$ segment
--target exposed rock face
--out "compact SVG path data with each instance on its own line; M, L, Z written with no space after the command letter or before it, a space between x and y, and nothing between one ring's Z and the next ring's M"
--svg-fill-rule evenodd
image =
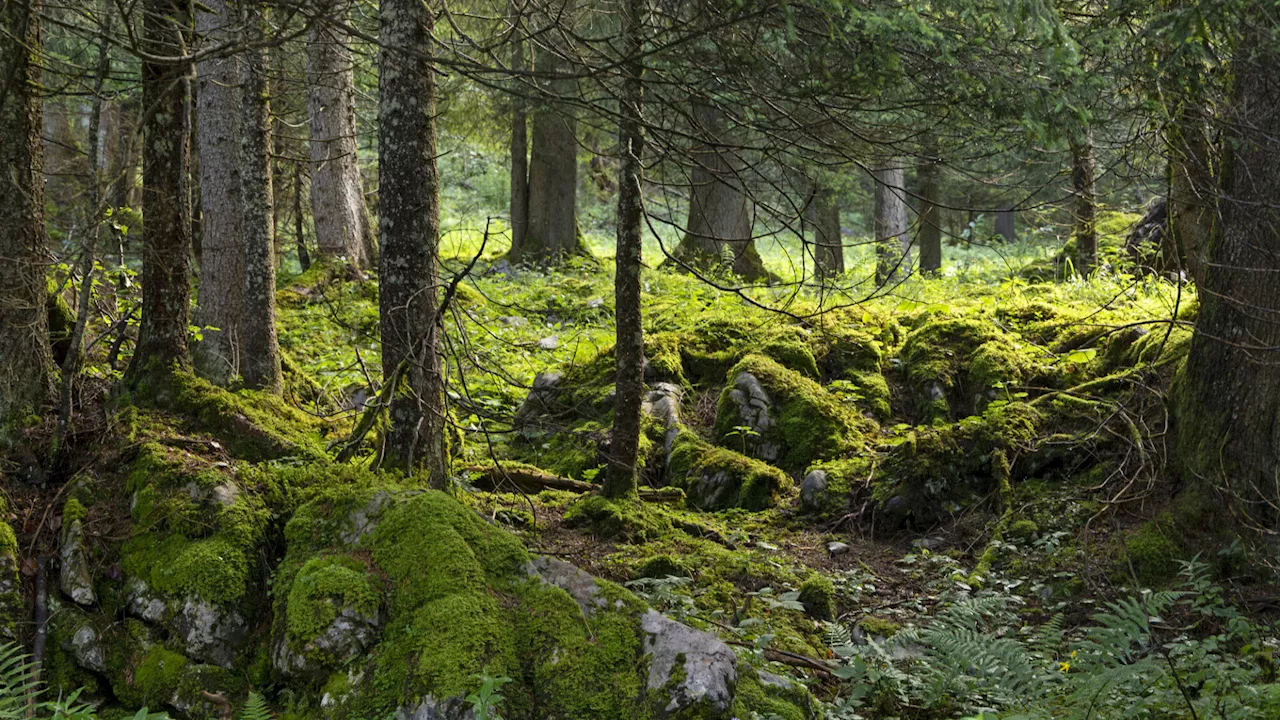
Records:
M649 654L648 690L668 694L669 700L660 712L663 718L696 709L712 717L721 717L731 709L737 677L736 657L732 650L717 638L679 623L650 609L641 617L641 626L646 634L644 647ZM682 672L677 672L677 664L681 664Z
M534 422L542 415L550 411L560 390L563 374L558 372L543 372L536 375L529 394L516 413L515 425L526 425Z
M642 411L660 421L665 429L663 447L663 468L669 465L676 438L680 430L681 402L683 398L683 389L672 383L658 381L642 400Z
M185 642L185 654L193 659L230 669L235 658L248 636L248 626L243 616L236 610L204 601L194 596L188 596L177 611L173 620L174 629Z
M826 492L829 484L827 472L819 468L810 472L805 476L800 489L800 510L808 512L821 509L823 496Z
M99 633L91 625L85 624L77 629L70 640L70 649L76 661L81 667L98 672L106 672L106 666L104 654Z
M734 379L734 387L727 392L737 409L738 423L735 427L739 433L744 433L743 427L750 430L742 439L744 446L751 449L751 455L767 462L777 461L779 454L778 444L763 440L775 423L771 413L771 400L758 378L750 372L740 372Z
M60 567L60 588L64 594L78 604L88 606L96 604L97 598L93 585L93 580L84 543L83 530L81 521L77 519L65 526L59 553Z
M396 720L474 720L475 716L474 712L461 698L456 698L442 701L428 696L415 706L404 706L397 708L394 716Z

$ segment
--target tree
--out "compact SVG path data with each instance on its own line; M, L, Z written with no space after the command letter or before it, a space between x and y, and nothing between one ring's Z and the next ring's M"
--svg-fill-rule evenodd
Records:
M519 262L519 253L524 244L528 226L529 198L528 120L526 101L516 90L511 99L510 176L510 193L509 216L511 235L511 250L509 260ZM512 42L512 53L511 66L513 73L525 72L527 48L522 35L521 16L513 2L510 7Z
M578 236L576 208L578 139L576 111L568 103L546 100L533 113L531 150L529 164L527 229L517 255L520 260L542 264L553 262L583 252ZM563 64L552 49L540 48L535 54L537 72L544 77L553 76L560 72ZM568 95L574 90L572 80L552 80L547 82L549 97Z
M199 374L217 384L227 385L240 370L240 320L244 304L244 273L241 243L241 189L240 166L241 122L240 59L238 54L214 53L197 63L197 100L196 104L201 228L200 282L193 321L203 329L193 355L194 367ZM225 0L209 0L200 4L196 14L196 29L203 46L212 46L229 41L235 35L238 19L234 7Z
M922 273L935 273L942 268L942 209L940 205L940 162L933 156L931 145L926 145L925 152L917 171L920 199L920 208L916 243L919 249L919 268Z
M877 263L876 282L878 286L884 286L903 278L909 270L909 244L907 212L905 198L905 170L901 160L894 158L888 160L884 166L873 172L875 183L875 234Z
M1074 232L1077 245L1077 273L1086 278L1096 267L1098 255L1098 239L1096 225L1096 163L1091 132L1086 129L1084 133L1071 139L1073 208Z
M713 267L719 265L727 253L732 259L732 271L749 281L766 279L768 274L754 244L752 215L749 201L742 184L743 162L729 132L724 111L708 102L696 102L692 113L698 145L691 154L690 193L688 218L685 227L685 235L675 253L677 260L696 267Z
M267 52L263 44L265 19L260 0L244 2L244 14L248 37L258 42L259 46L246 51L241 74L242 133L240 159L244 300L241 328L241 372L246 386L279 394L283 389L281 362L275 319L275 296L274 217L270 149L270 108L266 76Z
M644 15L644 0L627 0L624 11L623 30L625 60L620 103L619 145L623 154L619 177L615 287L615 310L617 325L615 414L609 449L607 475L601 492L608 497L621 497L634 492L637 484L638 458L644 385L644 340L641 309L642 231L643 212L641 183L643 171L642 161L645 143L642 112L644 88L641 53L643 46L641 26Z
M1200 310L1186 365L1177 382L1178 462L1188 480L1207 483L1223 492L1238 515L1271 531L1280 526L1280 492L1275 484L1280 463L1280 321L1280 207L1280 86L1275 82L1280 69L1280 54L1268 23L1254 14L1233 59L1234 84L1228 117L1223 119L1225 167L1217 197L1220 219L1213 229L1204 268Z
M380 273L379 298L384 382L396 385L389 412L391 425L386 444L387 464L409 472L425 467L431 484L441 488L446 480L444 434L445 415L437 276L437 254L439 239L439 179L436 167L435 74L427 54L432 42L434 15L422 0L381 0L380 7L379 154L380 232Z
M322 256L346 259L358 268L372 264L374 243L372 225L364 198L358 161L354 73L347 35L342 27L347 22L351 0L321 0L316 20L310 28L307 41L308 112L312 171L311 205L318 251Z
M188 188L189 151L188 112L188 63L166 60L185 56L191 16L189 0L147 0L144 9L142 48L147 55L142 64L143 107L143 206L145 220L143 230L142 315L137 344L125 377L127 385L138 387L152 376L190 365L187 347L190 296L188 255L191 244L191 212Z
M0 13L5 31L0 34L0 189L0 259L0 370L0 428L22 420L47 405L53 394L52 363L45 306L47 292L44 263L46 248L44 223L43 162L41 134L40 65L34 61L42 47L41 8L39 0L0 3Z
M820 280L826 280L837 276L845 272L843 239L840 218L840 211L837 194L833 189L817 184L807 209L807 222L813 229L813 259L816 277Z

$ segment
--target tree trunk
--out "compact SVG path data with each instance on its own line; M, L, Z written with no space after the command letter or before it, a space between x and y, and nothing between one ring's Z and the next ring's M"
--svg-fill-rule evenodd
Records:
M144 119L143 128L143 234L142 315L138 341L124 380L130 387L138 387L152 377L190 364L187 347L190 312L189 265L191 214L188 181L189 146L188 65L144 60L142 66ZM186 54L191 14L189 0L147 0L144 10L143 51L154 57L179 57Z
M240 320L244 305L244 274L241 241L241 180L240 176L241 102L239 58L233 55L228 57L212 57L196 63L198 91L196 102L201 228L200 279L193 323L203 329L194 351L193 362L197 373L217 384L226 386L241 371ZM196 14L196 26L203 45L216 45L229 40L239 23L235 8L226 0L205 0Z
M293 195L294 233L295 244L301 270L305 272L310 268L311 264L310 254L306 245L304 229L305 225L302 204L302 193L303 183L300 162L293 162L293 181L294 191Z
M528 210L527 232L521 245L520 259L540 265L556 262L567 256L582 253L577 233L576 211L577 161L576 114L574 109L565 104L552 101L545 102L533 113L531 154L529 163ZM554 73L562 70L560 61L549 51L537 52L536 69L541 73ZM566 81L550 81L550 93L566 94L572 91L572 85Z
M381 265L379 292L384 382L403 377L390 405L391 426L386 442L386 463L407 472L426 468L431 485L442 488L447 476L444 425L445 417L438 309L437 256L439 237L439 180L436 167L435 78L431 63L423 55L431 48L434 18L426 3L416 0L382 0L380 7L380 37L383 42L380 61L379 142Z
M1072 140L1071 147L1073 161L1072 172L1074 231L1077 245L1077 273L1083 277L1087 277L1096 269L1098 260L1098 240L1096 226L1096 166L1091 132L1086 130L1084 137Z
M44 219L41 90L41 67L32 61L41 51L40 1L0 3L0 15L5 29L0 38L0 118L0 229L0 302L0 431L42 410L53 397L52 362L45 305L47 293L44 260L47 251Z
M241 176L243 265L244 269L244 312L240 321L242 350L241 374L247 387L279 394L283 391L282 369L275 322L275 291L276 287L274 221L270 148L270 119L269 92L266 79L267 55L265 48L252 48L246 51L241 74L242 106ZM247 37L260 41L265 37L265 18L261 1L243 3Z
M905 177L904 164L899 159L891 159L885 167L874 171L875 187L875 229L877 262L876 281L879 286L901 281L909 274L909 244L907 210L905 200Z
M641 189L645 140L641 116L643 99L643 64L639 56L643 46L641 26L644 16L644 0L628 0L625 7L623 35L624 49L628 59L623 68L624 76L620 108L621 114L619 145L623 152L619 181L615 291L615 305L617 326L615 415L610 440L607 472L602 492L607 497L622 497L636 492L644 380L644 355L641 304L642 234L643 211Z
M942 262L942 209L939 204L940 184L940 163L935 157L926 156L918 169L920 201L919 227L917 237L917 243L919 250L919 268L922 273L935 273L941 270ZM927 147L926 154L931 155Z
M1170 186L1168 243L1156 269L1162 271L1181 270L1198 283L1203 279L1203 260L1208 248L1217 212L1217 202L1213 150L1205 120L1208 111L1201 107L1183 107L1178 111L1176 121L1171 124L1167 133L1167 148L1169 155Z
M754 244L752 215L748 199L742 189L742 162L737 149L728 140L725 115L720 109L705 103L697 103L694 108L695 135L704 141L692 154L692 165L689 214L685 229L686 233L675 253L677 259L694 267L716 267L725 261L725 250L732 254L732 271L750 281L768 279L768 274Z
M358 164L353 63L347 36L340 27L347 22L351 0L321 0L320 16L308 33L307 52L308 112L311 142L312 180L311 201L318 253L322 256L344 258L359 268L374 264L366 249L373 246L371 222L365 202Z
M1000 235L1006 242L1012 243L1016 241L1016 213L1010 208L1002 208L996 212L994 224L996 234Z
M512 98L510 153L511 157L510 180L510 204L511 248L508 254L509 262L519 263L528 227L529 201L528 123L526 101L516 93ZM526 70L526 51L519 13L513 4L510 11L513 35L511 67L517 74ZM523 79L518 76L514 83L517 93L521 91Z
M1219 197L1220 223L1213 233L1206 260L1200 311L1186 364L1175 389L1178 435L1177 457L1187 481L1208 483L1220 491L1238 518L1271 531L1280 526L1280 490L1277 486L1277 469L1280 465L1280 286L1280 205L1280 96L1280 52L1255 30L1251 52L1234 62L1234 102L1225 126L1224 172Z
M820 187L815 191L810 205L811 217L810 222L814 231L813 248L813 257L816 276L820 280L827 280L843 274L845 270L843 240L840 219L840 211L835 191Z

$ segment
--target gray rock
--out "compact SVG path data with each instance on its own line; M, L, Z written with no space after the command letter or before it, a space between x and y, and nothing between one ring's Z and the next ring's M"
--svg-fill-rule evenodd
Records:
M278 670L287 674L320 674L333 669L333 664L340 666L362 655L376 644L379 638L382 621L376 614L370 615L361 613L350 607L344 607L330 625L308 643L308 650L319 650L318 656L326 658L327 663L323 665L313 660L303 653L294 651L285 639L281 637L274 654L273 663Z
M729 398L734 402L738 416L735 425L746 426L756 433L756 437L749 438L746 445L750 454L760 459L771 462L777 460L781 450L777 444L763 441L774 424L771 412L772 403L767 393L759 381L752 373L743 372L738 374L734 380L734 387L730 392Z
M69 648L77 664L81 667L98 672L103 672L107 669L100 635L94 627L86 623L78 628L71 637Z
M829 485L828 475L824 470L818 469L808 473L802 483L800 490L800 509L804 511L813 511L820 508L821 500Z
M832 557L846 553L850 550L850 546L845 543L837 541L832 541L827 544L828 552Z
M348 525L341 535L342 541L348 545L355 546L376 526L377 517L380 513L391 501L390 493L384 490L378 490L371 496L369 501L362 507L352 512L348 517Z
M131 615L150 623L162 623L170 616L169 605L140 578L130 578L125 589L126 611Z
M503 325L509 327L522 327L527 326L529 322L528 319L522 316L503 316L498 318L499 322Z
M705 708L711 716L727 713L732 703L737 681L736 656L727 645L714 636L679 623L650 609L641 618L641 627L645 635L644 648L649 657L649 672L647 686L650 692L661 691L668 698L659 711L662 716L669 716L699 705ZM682 662L683 674L675 673L677 662ZM673 677L681 678L673 683Z
M185 654L193 659L230 669L236 656L248 637L248 624L238 611L213 604L194 596L188 596L173 618L174 629L185 642Z
M936 537L930 537L926 538L919 538L912 541L911 546L915 548L921 548L929 550L935 550L944 546L945 542L942 538Z
M791 679L762 670L758 669L755 670L758 681L764 686L784 690L789 690L795 685Z
M428 696L421 700L418 705L413 707L403 706L397 709L395 713L395 720L474 720L474 712L465 702L462 698L456 698L441 700Z
M559 342L558 337L553 335L540 339L537 343L537 347L542 350L553 350L559 347Z
M552 406L559 392L563 376L560 372L543 372L536 375L529 393L517 412L514 420L517 426L528 424L547 412Z
M538 556L525 565L525 572L532 577L537 577L546 583L560 588L569 594L580 607L588 618L597 610L606 606L606 600L600 596L594 576L567 562L549 556Z
M695 501L696 506L705 509L723 509L737 506L743 479L736 474L723 470L714 472L702 474L687 487L687 496Z
M89 565L84 540L81 520L76 520L64 527L59 555L60 565L60 587L63 593L77 603L86 606L96 604L97 600L93 585L93 577Z
M642 411L663 423L664 429L664 463L669 463L675 440L680 430L681 403L683 396L683 390L680 386L666 382L658 382L645 396L642 402Z

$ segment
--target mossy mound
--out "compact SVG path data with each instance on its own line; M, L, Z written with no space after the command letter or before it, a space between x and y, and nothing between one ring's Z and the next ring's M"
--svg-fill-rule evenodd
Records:
M773 463L787 471L800 472L817 460L834 458L867 448L866 435L876 430L874 423L837 398L816 382L761 355L749 355L732 368L728 375L729 383L721 393L717 409L715 432L718 442L727 447L735 447L754 457Z
M1014 402L994 405L980 415L968 417L948 425L918 428L907 432L902 441L890 450L875 478L874 495L890 528L909 521L927 526L967 503L989 495L1002 470L995 465L998 459L1015 457L1021 452L1029 451L1038 431L1041 414L1027 403Z
M916 420L926 423L951 421L981 413L990 402L1001 397L1001 391L1048 372L1044 360L1045 352L1030 346L1003 330L989 318L971 315L930 317L908 335L900 353Z
M667 470L668 483L685 490L688 504L703 510L720 510L737 507L749 510L761 510L776 505L793 484L789 476L776 467L728 449L714 446L701 439L692 430L682 429L674 441Z

